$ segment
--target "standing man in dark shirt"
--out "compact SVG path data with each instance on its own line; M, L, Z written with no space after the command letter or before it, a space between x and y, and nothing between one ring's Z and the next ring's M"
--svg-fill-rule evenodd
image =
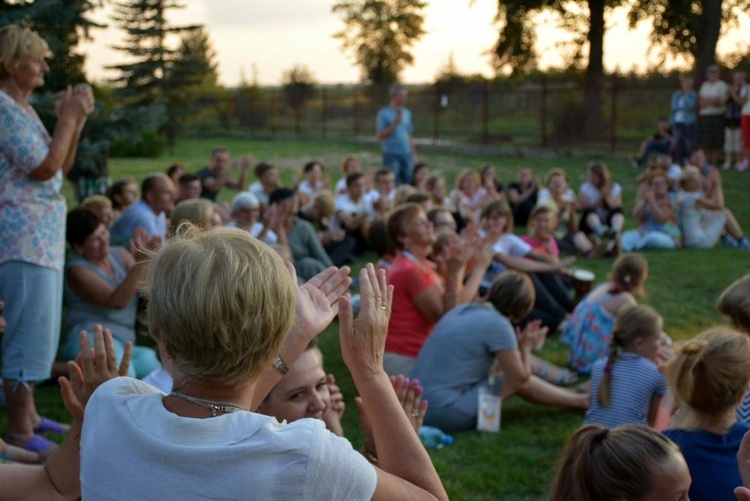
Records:
M247 171L252 162L252 155L245 153L231 163L231 167L227 170L230 160L230 156L228 150L222 147L217 147L212 152L208 166L200 170L196 174L200 177L202 188L200 197L215 201L220 190L225 187L237 190L243 190L246 184ZM233 179L233 173L239 169L240 171L239 177L235 182Z

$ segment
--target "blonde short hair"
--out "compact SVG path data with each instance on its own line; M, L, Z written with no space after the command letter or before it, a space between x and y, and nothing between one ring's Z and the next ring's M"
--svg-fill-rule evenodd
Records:
M684 188L687 183L692 180L697 179L699 180L701 175L700 170L696 167L691 165L687 165L682 171L678 179L679 187Z
M26 28L15 25L8 25L0 28L0 79L4 79L9 77L18 70L18 68L24 59L36 57L45 57L49 51L48 43L36 33Z
M675 357L671 360L666 370L667 381L678 401L708 416L720 416L738 403L739 398L744 394L750 381L750 340L747 335L728 328L718 327L703 332L695 338L680 344L677 348Z
M209 232L203 232L196 228L183 226L177 236L161 249L150 261L143 291L149 300L148 319L152 336L160 343L165 343L176 356L177 367L187 378L204 379L235 387L246 386L256 381L262 372L269 368L271 360L278 355L283 342L295 319L295 287L281 258L269 247L242 230L222 228Z
M177 204L171 216L170 227L170 234L174 235L181 224L187 222L204 229L206 223L210 221L213 216L215 210L212 203L206 199L189 199L181 201Z
M98 211L106 209L112 209L112 201L105 196L101 195L91 195L85 199L81 202L80 207L91 209Z

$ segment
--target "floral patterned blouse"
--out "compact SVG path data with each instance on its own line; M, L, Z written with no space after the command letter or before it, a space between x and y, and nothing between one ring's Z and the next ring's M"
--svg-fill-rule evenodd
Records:
M60 191L63 181L63 175L61 169L48 181L35 181L30 176L48 156L51 138L35 112L29 113L18 105L10 96L0 91L0 264L12 261L21 261L57 270L63 269L64 261L66 202Z

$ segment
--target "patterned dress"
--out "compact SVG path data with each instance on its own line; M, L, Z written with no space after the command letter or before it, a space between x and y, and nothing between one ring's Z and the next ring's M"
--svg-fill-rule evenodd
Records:
M598 359L607 357L615 319L614 315L605 309L603 305L613 296L609 293L594 301L590 300L590 295L585 296L575 309L563 333L562 342L570 346L569 357L570 365L578 372L584 374L590 374L593 363Z

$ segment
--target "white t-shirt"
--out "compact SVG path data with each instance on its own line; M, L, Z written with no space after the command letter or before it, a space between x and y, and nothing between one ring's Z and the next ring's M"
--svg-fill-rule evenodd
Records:
M263 205L268 206L269 204L269 195L265 193L263 187L259 181L257 181L248 186L248 191L253 194L254 194Z
M185 418L167 411L162 402L164 394L140 381L128 378L116 378L105 383L98 388L87 405L81 441L81 482L83 499L109 500L222 499L269 499L370 500L377 484L375 469L346 440L327 431L322 420L302 419L290 424L280 423L274 418L250 412L237 412L206 419Z
M601 194L601 190L588 181L585 181L580 188L580 193L586 196L590 205L594 205L602 198ZM621 186L617 183L613 183L610 192L610 197L614 198L620 195L622 191ZM609 210L601 206L596 208L596 212L602 220L609 214Z
M368 219L372 219L374 215L374 210L371 202L365 193L358 202L354 203L348 195L343 195L337 198L335 204L335 216L332 221L331 229L339 229L344 228L338 216L338 212L342 211L350 214L357 215L364 213L368 214Z
M322 181L318 181L317 186L312 186L306 178L305 180L300 183L297 189L298 191L306 194L310 197L313 198L320 192L325 189L325 185Z
M364 196L373 204L378 201L381 197L380 192L376 189L372 189ZM387 194L386 200L393 201L395 197L396 190L394 189Z
M272 246L278 244L278 235L274 231L269 229L263 241L265 243ZM250 228L249 232L253 237L257 238L263 230L264 225L260 221L256 221ZM237 222L233 221L229 223L228 222L227 227L232 228L238 228Z
M748 98L743 105L741 111L742 115L750 115L750 84L745 84L742 88L740 92L740 97L744 97Z
M493 252L496 254L503 254L515 257L523 258L530 252L532 248L529 244L525 242L519 237L514 234L508 233L504 233L493 245Z
M339 193L343 190L346 190L347 186L346 180L346 176L338 180L335 186L335 195L337 196L341 196L343 195Z
M713 83L706 81L701 84L699 91L699 98L718 98L723 99L727 97L728 91L727 84L723 81L719 80ZM700 116L713 115L722 115L725 113L726 109L725 105L711 106L700 107L699 114Z

